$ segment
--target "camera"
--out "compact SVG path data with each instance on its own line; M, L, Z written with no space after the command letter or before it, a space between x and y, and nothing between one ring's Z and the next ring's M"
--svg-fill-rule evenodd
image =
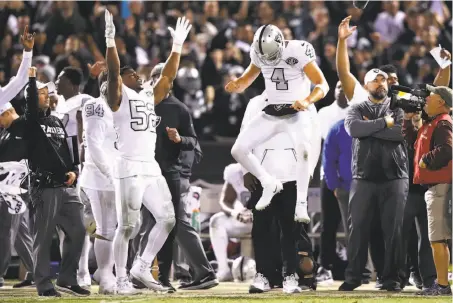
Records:
M391 94L390 109L400 108L404 110L404 112L408 113L412 113L422 111L425 104L426 103L425 98L431 94L426 88L426 84L420 84L415 88L411 88L403 86L395 85L391 86L390 90ZM400 92L404 92L409 94L410 96L409 98L405 97L399 97L398 94Z

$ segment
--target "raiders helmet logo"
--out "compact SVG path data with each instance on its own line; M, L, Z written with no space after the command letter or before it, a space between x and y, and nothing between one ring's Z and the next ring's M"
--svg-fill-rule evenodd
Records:
M285 61L288 65L292 66L296 65L299 61L295 58L294 57L290 57L285 60Z
M277 111L279 111L284 108L285 105L284 104L280 104L278 105L274 105L274 109Z
M282 38L281 34L279 34L275 36L274 40L278 43L280 43L278 44L282 43Z

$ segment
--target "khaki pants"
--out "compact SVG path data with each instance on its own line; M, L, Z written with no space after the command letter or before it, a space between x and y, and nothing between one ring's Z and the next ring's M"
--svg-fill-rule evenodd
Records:
M425 199L427 207L429 240L432 242L437 241L441 241L449 239L452 237L451 230L449 227L451 221L447 220L446 212L447 208L448 198L449 200L448 194L451 184L439 184L429 188L425 194Z

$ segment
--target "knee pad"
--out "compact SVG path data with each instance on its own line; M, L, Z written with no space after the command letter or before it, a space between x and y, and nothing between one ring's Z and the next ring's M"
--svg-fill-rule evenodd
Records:
M109 227L104 229L98 228L96 231L95 235L100 237L108 241L113 241L115 233L116 227Z

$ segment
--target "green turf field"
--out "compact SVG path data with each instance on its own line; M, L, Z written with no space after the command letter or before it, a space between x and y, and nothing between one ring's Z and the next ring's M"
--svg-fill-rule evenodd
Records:
M156 294L152 292L145 292L144 294L131 297L107 296L102 296L95 294L97 291L97 286L92 286L93 295L89 297L74 297L63 294L63 298L43 298L37 297L35 289L31 288L16 290L8 286L0 289L0 303L22 303L43 302L98 303L105 303L109 302L118 303L122 302L141 303L223 303L231 302L238 303L309 303L363 303L367 302L386 303L411 303L413 302L452 303L452 297L420 297L415 295L416 289L412 287L406 288L404 292L396 294L389 293L384 291L378 291L373 288L374 284L365 285L354 291L355 292L346 293L335 291L341 283L337 282L331 287L321 287L315 292L310 291L299 294L289 295L283 294L281 290L274 290L268 293L251 295L247 292L248 288L248 284L240 283L222 283L217 287L209 290L199 291L179 291L173 294Z

